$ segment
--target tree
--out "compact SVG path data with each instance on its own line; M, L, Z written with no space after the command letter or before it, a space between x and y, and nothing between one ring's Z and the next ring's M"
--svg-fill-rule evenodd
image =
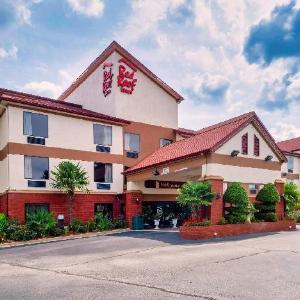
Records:
M268 221L272 221L272 222L276 221L276 215L275 213L276 203L280 201L280 196L274 184L270 183L268 183L259 191L256 198L257 202L254 207L258 210L255 214L255 218L259 220Z
M250 223L253 216L255 210L253 205L250 201L246 191L240 183L235 182L229 185L226 190L223 198L225 202L230 204L230 207L225 207L225 209L228 213L225 215L225 219L230 223L243 223L247 222Z
M285 183L284 190L284 195L286 202L286 207L288 212L291 212L300 208L300 192L296 184L292 182L287 182L289 183Z
M73 215L73 205L74 195L77 190L81 191L88 192L88 187L89 181L87 172L81 167L79 163L76 164L70 161L61 161L58 166L55 167L55 170L51 171L52 176L50 185L54 188L62 191L67 194L68 206L69 219L69 223L71 224Z
M211 184L208 182L195 182L189 181L182 185L182 186L179 190L179 194L177 198L178 202L182 205L188 206L191 210L192 214L192 217L195 218L199 215L201 208L201 206L207 206L211 205L211 202L214 197L214 193L211 190Z

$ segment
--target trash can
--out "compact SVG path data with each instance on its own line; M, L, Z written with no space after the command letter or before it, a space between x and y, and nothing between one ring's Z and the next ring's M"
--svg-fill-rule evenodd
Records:
M133 216L132 219L132 230L140 230L144 229L144 224L143 217L141 216Z

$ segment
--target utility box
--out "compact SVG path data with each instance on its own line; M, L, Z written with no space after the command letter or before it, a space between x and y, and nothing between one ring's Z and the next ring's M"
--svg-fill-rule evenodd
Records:
M132 219L132 230L143 230L144 228L144 221L142 216L133 216Z

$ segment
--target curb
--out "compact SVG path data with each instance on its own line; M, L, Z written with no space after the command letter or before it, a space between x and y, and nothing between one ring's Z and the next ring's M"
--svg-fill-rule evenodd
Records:
M71 240L84 239L100 236L107 236L111 235L125 232L129 232L131 230L128 228L124 229L119 229L108 231L100 232L96 232L80 234L76 234L68 236L63 236L33 240L28 241L16 242L8 242L1 244L0 245L0 251L2 250L14 248L31 246L36 245L44 244L53 243Z

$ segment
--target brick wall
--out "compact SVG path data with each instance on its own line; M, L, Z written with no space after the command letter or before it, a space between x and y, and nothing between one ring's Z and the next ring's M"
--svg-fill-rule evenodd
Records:
M55 217L59 214L64 214L65 218L65 223L68 224L68 212L67 199L65 194L59 193L20 193L16 192L14 193L8 193L7 196L8 197L7 201L8 205L6 213L10 218L14 218L18 219L21 223L25 223L25 204L48 204L50 211L54 213ZM85 222L93 219L94 215L94 209L95 203L113 203L113 217L115 218L119 216L120 212L120 200L117 199L115 195L111 194L76 194L74 199L73 206L73 218L79 219Z
M211 183L212 189L212 190L216 195L211 204L210 209L210 219L212 224L216 224L220 221L223 216L223 204L224 206L223 197L223 178L219 177L208 177L207 180Z
M276 204L276 209L275 207L276 215L278 220L282 220L284 219L285 209L285 201L283 197L284 191L284 182L280 180L276 180L275 183L276 188L280 195L280 202Z
M130 228L132 227L132 217L134 216L141 215L142 211L142 207L143 195L141 192L136 192L130 191L132 192L126 192L125 196L126 216L126 220Z

